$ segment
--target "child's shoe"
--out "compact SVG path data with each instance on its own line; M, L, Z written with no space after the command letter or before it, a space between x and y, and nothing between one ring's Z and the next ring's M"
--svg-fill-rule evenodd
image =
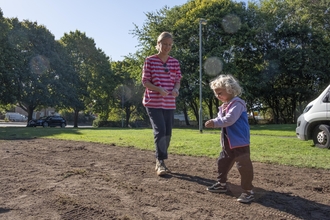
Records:
M219 182L218 182L213 185L207 188L208 191L211 192L219 193L223 193L227 192L227 189L226 184L222 184Z
M251 192L246 192L241 194L241 195L237 200L238 202L245 203L249 203L254 200L254 194L251 190Z

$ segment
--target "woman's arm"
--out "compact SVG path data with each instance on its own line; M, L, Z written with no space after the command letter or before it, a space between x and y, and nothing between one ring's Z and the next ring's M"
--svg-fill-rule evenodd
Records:
M163 96L167 96L169 92L165 89L161 87L156 86L149 81L147 81L143 83L143 87L144 86L150 90L156 91L160 93Z

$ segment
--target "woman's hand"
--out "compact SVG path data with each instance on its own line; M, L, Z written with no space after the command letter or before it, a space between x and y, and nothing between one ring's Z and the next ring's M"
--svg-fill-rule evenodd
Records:
M169 94L168 90L165 89L161 87L159 87L159 93L163 96L167 96Z
M172 90L172 94L175 98L176 97L179 95L179 90L175 88Z

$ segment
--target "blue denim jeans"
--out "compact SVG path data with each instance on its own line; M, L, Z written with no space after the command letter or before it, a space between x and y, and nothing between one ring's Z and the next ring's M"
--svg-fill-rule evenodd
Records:
M149 117L153 129L155 148L155 157L160 160L168 159L168 155L167 151L170 143L172 133L172 129L174 120L174 111L175 110L171 109L170 110L166 109L146 108L147 113Z

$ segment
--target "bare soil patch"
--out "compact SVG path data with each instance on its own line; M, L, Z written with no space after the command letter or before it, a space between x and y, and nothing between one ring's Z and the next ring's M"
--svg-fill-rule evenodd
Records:
M31 140L0 140L0 147L1 157L0 164L1 168L0 183L0 219L22 219L26 220L35 219L80 219L120 219L124 220L139 219L237 219L330 219L330 170L298 168L278 165L273 165L254 162L255 176L254 182L256 195L256 200L250 204L242 204L235 201L241 192L239 174L234 166L229 175L229 184L230 192L223 194L214 194L206 191L206 187L214 183L217 175L216 170L216 160L208 157L194 157L179 155L169 155L166 165L174 172L164 177L157 177L154 170L155 163L154 152L140 150L130 147L121 147L103 144L47 139L33 139Z

